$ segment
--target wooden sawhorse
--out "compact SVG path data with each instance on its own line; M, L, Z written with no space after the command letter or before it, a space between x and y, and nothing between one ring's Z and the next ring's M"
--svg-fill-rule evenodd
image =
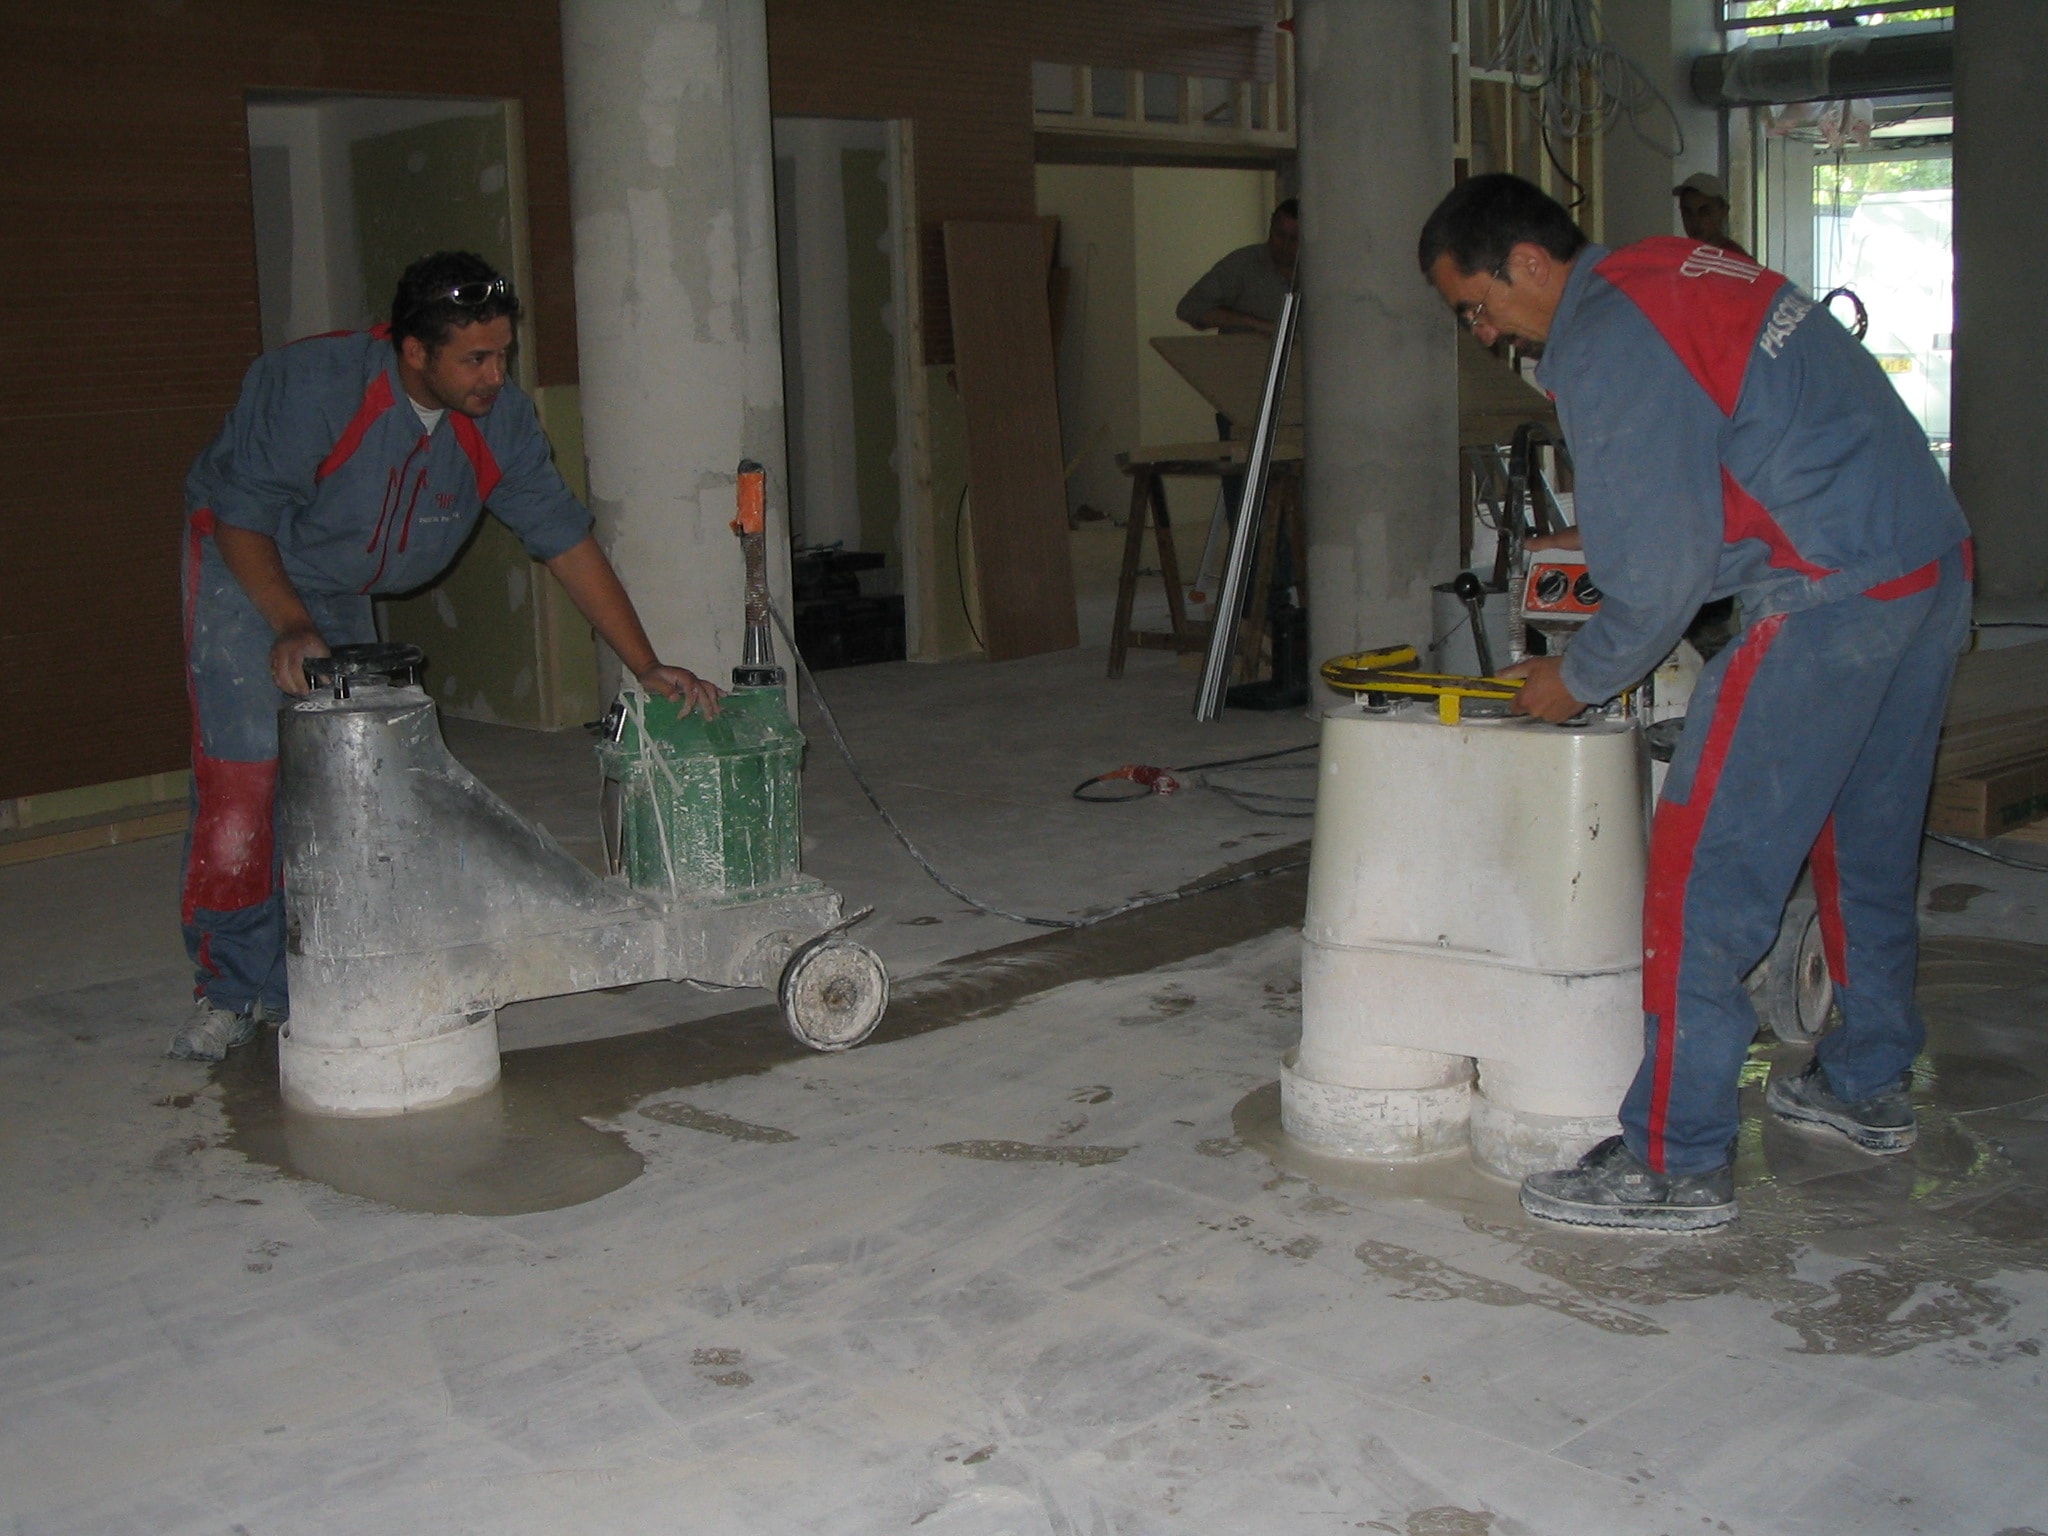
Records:
M1208 649L1211 624L1187 619L1163 476L1224 479L1243 471L1247 445L1240 442L1202 442L1139 448L1117 456L1119 467L1132 478L1132 493L1109 648L1107 677L1120 678L1131 647L1198 653ZM1266 513L1244 623L1262 633L1266 622L1266 594L1274 560L1275 531L1284 517L1295 531L1291 543L1298 582L1306 550L1299 533L1299 448L1276 451L1268 481ZM1141 569L1144 535L1148 521L1153 529L1171 628L1165 632L1132 629L1132 616Z

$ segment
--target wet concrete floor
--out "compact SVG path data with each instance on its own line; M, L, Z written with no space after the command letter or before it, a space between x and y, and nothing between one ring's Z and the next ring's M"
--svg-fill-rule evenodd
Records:
M1763 1091L1773 1073L1799 1071L1810 1051L1761 1037L1744 1075L1736 1176L1742 1217L1733 1227L1697 1235L1602 1234L1531 1221L1518 1208L1512 1183L1484 1174L1461 1153L1413 1164L1366 1164L1326 1156L1292 1141L1281 1128L1279 1084L1264 1085L1240 1100L1233 1114L1233 1139L1336 1199L1419 1199L1457 1211L1470 1230L1513 1245L1525 1266L1565 1290L1520 1288L1393 1243L1369 1240L1356 1250L1360 1261L1403 1297L1545 1307L1610 1333L1663 1334L1658 1309L1670 1303L1734 1293L1769 1302L1808 1353L1890 1355L1929 1343L1969 1339L2006 1319L2013 1298L1990 1283L2000 1272L2048 1267L2048 947L1995 939L1943 938L1924 942L1918 994L1930 1033L1914 1075L1918 1144L1903 1157L1871 1158L1831 1133L1792 1128L1764 1110ZM2043 1341L2025 1337L2002 1347L2037 1358Z
M1564 1289L1527 1290L1383 1239L1360 1243L1356 1257L1400 1298L1540 1306L1613 1334L1659 1335L1662 1306L1732 1292L1768 1302L1809 1353L1888 1354L1973 1335L2003 1320L2010 1300L1989 1283L2001 1270L2048 1268L2048 946L1995 939L1933 938L1923 948L1920 996L1931 1034L1914 1079L1920 1142L1905 1158L1871 1159L1829 1135L1786 1127L1762 1110L1762 1090L1774 1070L1797 1071L1806 1051L1760 1039L1746 1074L1737 1177L1744 1217L1723 1233L1650 1239L1571 1231L1528 1221L1511 1188L1458 1155L1413 1165L1369 1165L1327 1157L1292 1142L1280 1128L1277 1082L1247 1093L1233 1112L1233 1135L1200 1144L1207 1156L1254 1150L1331 1201L1409 1198L1456 1211L1470 1230L1512 1245L1526 1267ZM549 1210L593 1200L637 1178L646 1162L616 1124L624 1113L738 1142L793 1141L790 1132L664 1098L675 1091L765 1072L806 1058L771 1004L645 1033L508 1053L499 1089L467 1104L392 1119L334 1120L288 1112L276 1098L274 1041L220 1070L230 1147L261 1163L405 1210L492 1216ZM1049 933L927 972L901 987L876 1044L1000 1014L1023 1000L1078 981L1138 974L1299 922L1306 874L1293 869L1083 929ZM931 1150L971 1160L1100 1166L1124 1158L1131 1146L1077 1143L1057 1135L1044 1142L970 1137ZM1267 862L1289 866L1299 853L1280 849ZM2022 1338L2009 1347L2037 1355L2041 1342Z
M790 1035L773 1003L643 1032L506 1053L496 1089L462 1104L402 1116L342 1119L297 1113L279 1099L274 1033L218 1068L230 1148L259 1163L407 1211L499 1217L556 1209L595 1199L637 1178L645 1160L609 1122L659 1092L764 1072L813 1054ZM1077 981L1143 972L1300 922L1306 890L1305 844L1270 851L1196 884L1245 879L1078 929L1054 930L926 971L894 988L890 1010L870 1042L897 1041L999 1012L1025 998ZM945 1149L956 1156L997 1160L1111 1161L1121 1148L1028 1148L1002 1141L971 1140ZM641 1113L737 1140L775 1140L784 1133L718 1117L690 1119L683 1108L663 1105Z

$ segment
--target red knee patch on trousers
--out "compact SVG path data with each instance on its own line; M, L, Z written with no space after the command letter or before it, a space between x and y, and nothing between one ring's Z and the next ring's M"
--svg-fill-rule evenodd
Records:
M181 903L183 922L192 923L196 910L230 911L255 906L275 892L273 804L278 768L277 759L247 762L214 759L195 754L194 771L197 799Z

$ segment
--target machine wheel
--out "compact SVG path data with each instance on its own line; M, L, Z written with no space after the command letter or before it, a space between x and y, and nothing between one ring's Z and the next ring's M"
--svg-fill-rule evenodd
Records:
M1802 1044L1814 1041L1837 1021L1832 990L1816 903L1803 889L1788 901L1774 946L1747 982L1760 1021L1781 1042Z
M879 956L865 946L838 933L829 933L800 947L784 969L778 990L781 1013L794 1038L820 1052L840 1052L860 1043L874 1030L886 1009L889 997L888 976Z

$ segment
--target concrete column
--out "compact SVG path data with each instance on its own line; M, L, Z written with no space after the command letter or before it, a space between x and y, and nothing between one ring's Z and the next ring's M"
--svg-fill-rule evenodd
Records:
M2048 7L2037 0L1973 0L1957 8L1954 193L1955 326L1952 383L1952 484L1976 534L1980 593L1993 597L2026 597L2048 593L2048 511L2044 511L2040 445L2048 441L2048 400L2035 326L2027 319L2036 309L2041 253L2048 248L2048 202L2040 196L2040 168L2048 159L2048 125L2041 82L2048 77Z
M1670 113L1653 103L1643 108L1634 127L1624 118L1603 145L1603 225L1596 238L1616 246L1651 236L1681 233L1672 186L1700 170L1724 177L1717 112L1698 104L1690 90L1689 69L1695 55L1719 49L1712 0L1637 0L1633 4L1603 6L1601 16L1606 39L1638 66L1670 105ZM1740 206L1741 195L1732 193L1731 200Z
M1431 585L1455 575L1458 512L1455 323L1415 265L1420 225L1452 184L1450 7L1404 0L1301 0L1296 18L1300 181L1304 229L1300 358L1306 391L1305 474L1312 663L1366 646L1406 641L1425 647L1430 637Z
M600 533L663 659L724 683L743 653L742 564L739 542L731 533L736 463L750 457L768 468L771 583L788 610L787 504L764 0L564 0L561 7L582 402L592 502Z

